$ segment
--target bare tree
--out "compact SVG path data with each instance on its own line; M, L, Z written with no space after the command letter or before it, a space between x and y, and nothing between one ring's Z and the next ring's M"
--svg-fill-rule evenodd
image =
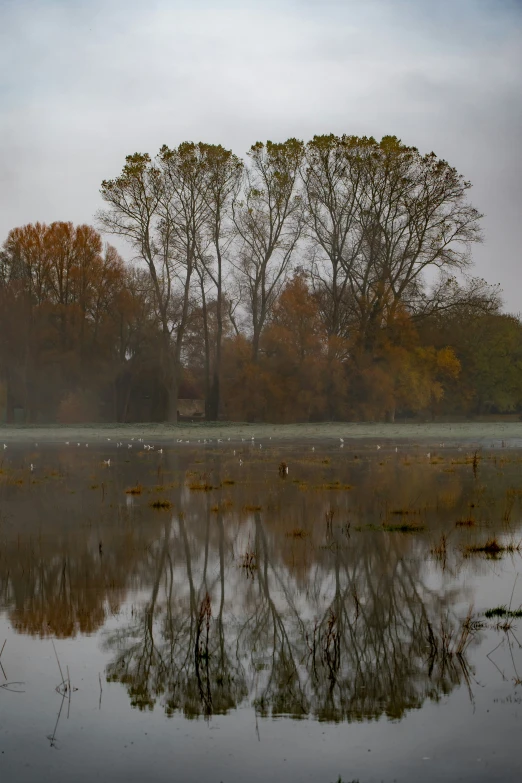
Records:
M204 234L206 241L198 260L202 269L200 276L205 337L206 365L206 384L208 392L206 396L206 411L208 420L217 420L219 415L223 332L227 306L226 285L226 264L229 250L235 234L231 217L232 202L237 196L243 173L243 162L230 151L219 145L200 144L199 149L204 169L205 184L204 197L207 209ZM210 354L210 339L206 306L206 297L203 283L205 276L211 280L215 290L216 327L214 341L214 360L211 367Z
M358 216L358 210L362 180L362 162L366 141L350 137L338 137L333 135L315 136L306 146L301 173L304 186L306 231L310 243L311 277L322 304L323 315L329 336L345 336L347 328L345 301L350 292L350 274L353 262L359 251L361 240Z
M163 378L168 400L168 421L176 421L182 345L189 315L191 283L207 209L203 193L202 162L197 145L185 141L176 150L163 146L156 160L152 162L149 155L137 153L128 157L120 177L102 183L101 193L109 208L97 214L99 222L106 231L122 236L129 241L137 253L138 259L146 263L153 283L158 316L163 332L162 357Z
M403 145L396 137L386 136L379 142L372 138L323 136L314 138L307 146L302 170L307 206L307 232L311 242L312 278L321 291L327 293L322 298L330 334L356 334L362 348L371 350L376 334L395 314L399 306L407 306L413 313L417 302L425 301L425 272L430 269L442 272L445 277L466 269L470 261L469 252L471 244L481 240L479 223L481 216L467 200L467 192L471 186L455 169L432 153L422 156L416 148Z
M350 266L350 285L361 346L371 350L378 330L394 317L398 306L412 306L424 284L426 270L438 270L446 274L464 270L470 263L470 245L481 240L480 214L467 200L467 192L471 186L455 169L432 153L422 156L416 148L403 145L396 137L384 137L380 143L372 142L372 154L365 157L361 197L358 206L358 219L360 226L360 249L354 262Z
M284 282L303 227L302 197L299 192L299 170L303 153L303 143L293 138L283 143L259 142L253 145L248 154L251 164L246 168L243 192L233 203L233 216L239 239L234 265L239 286L251 318L252 334L252 355L255 362L258 358L261 334L275 300Z

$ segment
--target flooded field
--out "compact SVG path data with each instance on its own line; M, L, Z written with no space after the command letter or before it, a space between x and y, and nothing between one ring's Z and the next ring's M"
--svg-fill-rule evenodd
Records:
M171 443L127 431L97 434L91 442L39 437L31 430L22 439L7 431L0 445L0 781L201 781L231 783L275 781L326 783L448 781L515 781L521 779L522 653L522 452L517 439L522 425L514 425L505 432L459 433L463 441L393 439L390 429L385 439L321 438L312 432L298 441L231 429Z

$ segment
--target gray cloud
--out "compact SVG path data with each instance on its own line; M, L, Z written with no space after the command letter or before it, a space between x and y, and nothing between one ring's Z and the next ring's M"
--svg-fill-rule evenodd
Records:
M185 139L220 142L242 155L256 139L308 138L315 133L395 134L424 151L435 150L474 183L473 201L485 214L486 243L475 251L478 273L503 286L508 309L522 310L517 290L521 281L519 249L522 245L522 161L519 149L522 125L522 3L514 0L369 0L233 1L229 0L140 2L119 0L0 2L0 99L2 103L0 173L3 207L0 217L0 238L13 226L37 220L67 219L90 222L100 203L98 191L101 180L118 174L127 153L138 150L154 152L164 143L174 145Z

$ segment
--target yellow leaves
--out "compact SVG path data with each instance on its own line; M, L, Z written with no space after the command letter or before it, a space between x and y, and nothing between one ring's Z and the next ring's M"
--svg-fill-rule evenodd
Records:
M457 378L461 370L461 364L454 352L452 348L447 347L437 351L437 368L441 374L449 378Z

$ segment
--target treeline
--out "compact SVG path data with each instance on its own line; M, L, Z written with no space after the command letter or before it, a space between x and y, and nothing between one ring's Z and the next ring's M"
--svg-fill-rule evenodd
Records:
M98 230L124 238L133 250L133 262L127 265L93 227L62 222L24 226L10 231L0 255L0 417L30 421L99 421L176 420L179 398L204 399L207 420L296 421L383 419L415 415L467 415L518 410L522 400L522 326L518 318L502 313L498 289L472 276L471 247L481 240L480 213L468 202L469 183L446 162L390 137L382 138L316 136L311 142L256 143L244 161L219 145L184 143L174 150L164 146L154 160L144 153L128 156L120 176L101 183L105 209L96 216Z

